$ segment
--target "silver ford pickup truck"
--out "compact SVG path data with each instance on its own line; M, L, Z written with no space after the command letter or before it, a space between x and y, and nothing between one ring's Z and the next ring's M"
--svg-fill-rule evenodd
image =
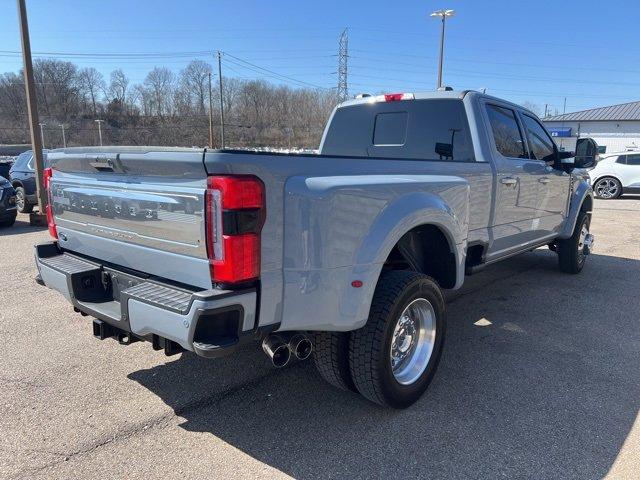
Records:
M242 151L139 147L69 148L48 153L51 168L45 170L49 230L55 241L35 246L38 282L63 294L78 313L93 317L93 334L100 339L115 337L122 345L145 339L169 355L185 350L210 359L231 353L244 341L257 340L276 366L312 356L321 375L334 386L358 392L371 401L400 409L416 401L432 380L442 352L445 332L445 304L441 289L459 289L467 275L500 260L546 245L557 254L561 272L580 273L594 242L589 231L593 197L585 169L595 163L595 148L583 147L583 156L559 151L537 116L520 106L476 92L441 91L422 94L394 94L364 97L342 103L335 109L325 131L318 154L283 154Z

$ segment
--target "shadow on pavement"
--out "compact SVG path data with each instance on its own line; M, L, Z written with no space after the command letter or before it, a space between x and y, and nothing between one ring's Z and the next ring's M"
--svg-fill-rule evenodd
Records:
M36 232L42 231L47 229L47 226L30 226L29 219L28 215L18 215L17 219L13 226L9 227L4 227L0 228L0 237L7 236L19 235L27 233Z
M447 477L556 477L599 478L607 474L633 425L640 407L640 369L637 279L640 261L592 254L582 275L565 275L557 272L555 255L541 250L518 257L471 277L463 290L449 299L447 343L440 368L429 390L417 404L404 411L385 410L367 402L357 395L333 389L321 380L309 362L277 371L268 369L266 357L254 346L221 361L206 361L187 354L173 362L133 373L129 376L161 397L184 421L181 426L189 431L208 432L258 460L296 478ZM253 380L229 389L227 380L249 371L257 372Z

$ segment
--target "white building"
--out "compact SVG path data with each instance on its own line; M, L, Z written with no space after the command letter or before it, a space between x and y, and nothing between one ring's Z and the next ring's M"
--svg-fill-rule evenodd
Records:
M640 101L563 114L545 117L543 121L561 150L571 151L575 149L576 139L580 137L591 137L599 144L601 153L640 149Z

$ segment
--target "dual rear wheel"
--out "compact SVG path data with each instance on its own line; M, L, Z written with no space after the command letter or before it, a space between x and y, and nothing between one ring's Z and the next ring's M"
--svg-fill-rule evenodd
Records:
M410 271L384 271L376 287L368 320L364 327L350 332L316 332L315 337L314 362L321 376L332 385L342 389L358 392L368 399L380 405L401 408L408 407L420 398L434 377L441 356L445 332L445 303L441 290L434 280L426 275ZM560 268L563 272L575 274L581 271L592 246L593 236L589 234L590 216L586 211L580 211L572 237L557 242L556 247Z
M322 377L336 387L358 392L368 399L381 405L404 409L419 399L433 378L441 355L445 331L445 303L440 289L433 279L425 275L409 271L391 271L383 273L377 285L367 323L363 328L350 332L316 332L314 361Z

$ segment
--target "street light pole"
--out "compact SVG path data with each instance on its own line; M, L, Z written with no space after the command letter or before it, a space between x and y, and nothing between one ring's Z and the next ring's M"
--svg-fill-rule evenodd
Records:
M101 123L105 121L103 120L96 119L95 121L98 125L99 141L100 146L103 146L102 136L101 129Z
M43 150L45 148L44 135L43 127L47 125L43 123L39 123L39 125L40 129L42 146Z
M63 148L66 148L66 144L65 129L64 124L60 124L61 130L62 130Z
M431 17L441 17L441 30L440 49L439 56L438 71L437 88L442 88L442 77L443 63L444 51L445 29L446 18L454 16L455 13L454 10L448 9L442 9L431 13Z

